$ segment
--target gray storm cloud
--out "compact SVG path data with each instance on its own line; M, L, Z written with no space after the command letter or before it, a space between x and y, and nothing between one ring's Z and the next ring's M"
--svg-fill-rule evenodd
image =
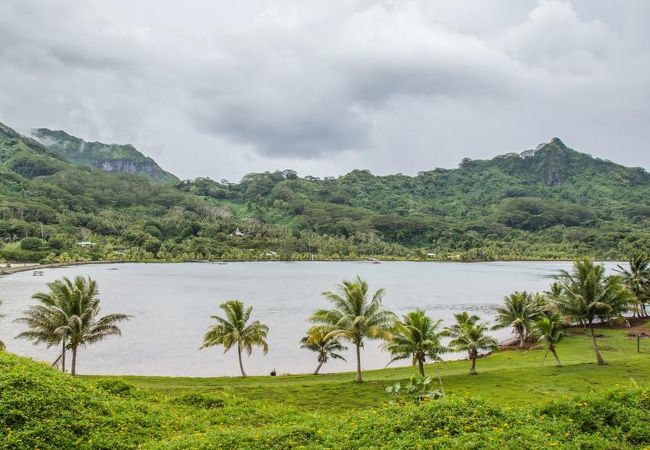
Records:
M0 121L22 128L46 126L65 129L86 139L133 143L179 175L238 178L249 171L291 167L316 175L335 174L360 166L380 173L413 172L437 166L452 166L465 156L476 158L529 148L556 135L575 148L630 165L650 166L648 147L650 110L650 3L640 0L615 3L602 0L556 0L536 1L474 0L462 1L440 0L328 2L261 2L189 1L181 7L175 2L5 0L0 7Z

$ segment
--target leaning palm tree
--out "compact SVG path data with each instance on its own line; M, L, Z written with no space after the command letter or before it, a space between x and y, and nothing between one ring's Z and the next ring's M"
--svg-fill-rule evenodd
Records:
M52 365L57 365L61 360L61 370L65 372L66 368L66 358L68 339L64 330L69 321L68 308L71 304L73 295L73 283L65 279L48 283L48 291L34 294L32 298L39 301L39 304L32 306L26 311L24 316L15 321L28 325L28 330L19 334L17 337L29 340L35 345L45 343L48 348L55 345L61 345L61 352Z
M621 276L605 276L605 268L588 258L576 260L572 272L562 271L558 277L562 287L562 294L558 300L558 308L561 313L571 320L586 325L590 330L593 345L598 365L606 364L600 352L594 330L594 325L596 321L604 322L613 318L619 317L628 310L634 300L633 294L626 289Z
M648 317L646 308L646 304L650 302L650 256L640 253L636 253L630 257L629 263L630 269L628 270L619 265L616 271L622 275L624 284L635 296L641 313L644 317Z
M262 348L265 355L268 351L267 335L269 330L267 326L258 321L249 322L252 311L252 307L245 307L241 301L237 300L231 300L224 303L219 306L225 312L225 317L215 316L211 316L217 323L211 327L206 333L201 348L205 348L213 346L224 346L226 352L236 345L237 349L239 365L242 377L246 377L242 361L242 351L246 351L249 356L251 355L253 346L258 346Z
M534 323L533 330L533 334L538 338L538 342L546 347L548 355L549 351L555 358L557 367L561 367L561 363L556 351L556 346L564 338L564 326L562 317L556 313L549 316L543 316Z
M31 340L35 343L45 343L49 346L57 342L67 341L63 349L63 355L67 349L72 352L71 375L76 376L76 366L79 347L93 344L113 335L121 335L121 330L116 324L131 317L124 314L111 314L100 317L100 301L96 282L90 278L78 276L72 281L65 277L59 282L50 284L50 295L46 294L34 296L42 302L30 308L24 317L17 320L27 324L30 329L18 336Z
M506 297L504 301L504 306L496 308L496 323L492 329L499 329L511 327L517 335L519 340L519 347L523 347L533 324L540 314L540 308L537 301L537 298L525 291L517 291Z
M328 331L328 335L336 339L344 339L353 343L356 350L356 373L355 382L362 383L361 366L361 349L364 343L364 338L373 339L381 338L386 339L390 337L390 331L395 321L396 317L394 313L384 310L381 305L384 289L377 290L368 300L368 283L358 276L352 281L344 280L338 287L338 292L324 292L323 294L335 307L329 310L324 309L316 311L311 318L312 322L323 327Z
M346 360L341 354L337 353L348 349L336 339L328 335L329 334L327 330L321 327L311 327L307 335L301 339L301 347L317 353L317 358L318 364L313 373L314 375L318 375L319 371L324 363L325 363L330 359L340 359L344 361Z
M452 338L448 345L457 351L467 351L471 363L469 375L476 375L476 361L479 355L479 352L484 350L491 351L499 350L498 340L486 334L489 326L485 323L478 322L478 316L470 316L466 313L455 314L457 323L448 328L447 332Z
M443 320L433 321L424 311L419 309L405 315L402 321L397 323L390 339L383 347L390 352L393 357L390 362L397 360L411 358L413 365L417 364L420 375L425 377L424 364L427 358L433 361L441 361L440 355L448 350L441 342L441 338L447 334L443 331L438 329Z

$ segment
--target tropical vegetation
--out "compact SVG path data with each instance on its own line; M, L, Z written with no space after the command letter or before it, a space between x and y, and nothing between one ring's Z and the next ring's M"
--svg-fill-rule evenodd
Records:
M589 328L597 361L599 365L607 364L602 356L598 345L594 327L597 322L604 323L619 318L628 311L634 300L632 294L625 288L621 276L617 275L605 276L605 267L588 258L575 261L573 272L563 271L559 276L562 295L557 298L557 306L560 312L570 320L581 324Z
M34 298L41 303L31 306L18 321L27 325L28 329L17 337L28 339L35 344L44 343L50 346L57 344L62 344L62 370L65 371L65 356L67 351L71 350L71 375L76 376L76 366L79 347L97 343L110 336L120 335L121 331L117 324L122 321L128 320L129 316L124 314L111 314L99 317L101 310L98 292L97 283L90 278L78 276L72 280L65 278L48 284L49 292L35 294Z
M440 355L450 350L442 344L442 339L447 333L439 329L443 320L434 320L427 316L424 310L419 309L404 315L402 320L397 322L391 336L384 346L392 356L391 362L404 359L411 359L413 365L417 365L420 376L425 377L424 363L428 359L435 362L442 360Z
M622 258L637 249L650 248L650 174L640 168L628 168L572 150L557 139L523 154L507 154L483 161L463 160L457 169L428 169L414 176L402 175L376 176L365 170L356 170L339 177L301 177L293 170L248 174L238 182L200 178L179 182L130 146L116 146L82 141L63 132L37 131L38 142L0 124L0 256L6 260L57 263L76 261L220 260L265 259L359 259L364 258L437 260L552 259L589 255L603 259ZM81 145L89 152L78 153Z
M495 338L487 334L488 326L485 322L480 322L478 316L464 312L455 315L456 323L448 328L448 333L452 338L448 345L456 350L467 352L470 363L470 375L477 375L476 363L481 351L497 351L499 348L499 343Z
M639 309L638 316L648 317L646 306L650 301L650 256L640 252L635 252L629 259L629 270L619 265L618 272L622 275L624 283L628 289L635 297L637 305Z
M250 357L254 346L260 347L265 355L268 351L267 335L269 330L267 326L257 320L250 321L252 310L252 306L245 306L240 300L231 300L224 303L219 306L223 311L225 316L211 316L216 322L205 334L201 348L206 348L214 346L223 346L226 353L236 345L239 365L242 377L246 377L242 360L242 352L246 352Z
M301 348L307 349L316 353L318 363L313 373L314 375L318 375L321 368L329 359L338 359L346 361L344 357L339 352L347 350L347 347L342 344L323 327L311 327L309 330L307 335L300 340Z
M546 348L547 353L551 353L556 361L557 368L562 366L557 351L557 346L564 337L564 331L565 325L563 319L559 314L556 313L549 316L543 316L533 323L533 335L537 338L538 342Z
M353 281L345 280L338 286L337 292L329 291L324 292L323 296L333 305L332 309L320 309L313 313L311 321L322 328L332 338L350 341L355 346L356 364L356 371L355 382L362 383L361 364L361 349L364 344L364 339L388 339L391 335L391 330L397 317L391 312L386 310L382 307L381 302L384 293L384 289L378 289L369 299L369 284L358 276Z
M496 309L496 313L494 329L499 329L508 327L512 327L519 339L519 346L523 347L534 322L541 314L540 305L533 298L532 294L522 291L517 291L505 298L504 305Z

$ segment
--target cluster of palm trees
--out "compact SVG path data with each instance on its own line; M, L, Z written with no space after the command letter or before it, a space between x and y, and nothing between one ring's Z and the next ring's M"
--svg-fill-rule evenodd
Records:
M497 309L495 328L512 327L518 338L520 347L524 347L526 341L534 339L552 354L558 366L561 364L555 348L564 336L564 328L571 325L579 325L589 329L597 363L601 365L607 364L601 354L594 328L598 323L606 323L623 318L624 314L631 311L636 315L647 317L645 305L650 300L650 257L643 255L634 255L630 260L630 270L618 267L619 274L606 276L604 267L587 258L575 261L572 272L562 271L557 277L557 281L551 285L550 290L542 294L532 294L525 292L516 292L506 298L503 306Z
M420 309L407 313L401 318L382 307L383 288L370 295L368 283L357 276L353 281L344 280L335 290L322 293L333 307L315 311L309 319L314 324L300 341L301 347L317 353L317 364L314 374L318 374L323 364L332 359L344 359L340 352L347 350L344 341L354 345L356 362L356 382L362 382L361 351L366 340L380 339L384 341L383 348L391 354L390 362L409 358L424 378L426 361L440 361L442 354L452 351L466 352L470 363L470 374L476 374L476 363L481 353L498 350L499 342L488 334L490 327L477 316L464 312L455 314L455 324L441 329L442 321L433 319ZM505 298L504 305L497 309L496 322L492 329L512 327L522 349L529 340L543 347L554 356L557 366L561 365L556 347L564 336L564 329L571 325L582 325L590 331L598 365L606 364L600 352L594 328L598 323L606 323L621 317L627 312L632 311L639 315L646 315L646 303L650 302L650 258L641 254L631 257L629 270L619 267L620 274L605 276L605 267L588 258L575 261L573 271L561 271L549 291L542 294L516 292ZM264 352L268 351L267 335L268 327L258 321L248 322L253 308L244 306L240 301L232 300L221 305L226 317L212 316L218 322L205 334L203 347L223 345L226 351L237 346L241 375L245 376L241 358L242 350L251 353L253 346L261 346Z
M470 373L475 373L476 360L481 351L498 349L498 342L487 334L489 328L476 316L463 313L456 315L456 325L440 330L441 320L435 321L419 309L405 315L401 320L393 313L383 308L381 302L384 292L381 288L370 296L368 283L359 277L351 281L345 280L335 290L322 293L334 307L315 311L310 319L314 324L300 342L302 347L315 352L317 356L316 374L329 359L344 359L340 352L348 349L341 342L346 341L354 345L356 360L356 382L362 382L361 350L365 340L380 339L385 341L384 348L390 352L392 360L411 359L423 377L425 361L440 361L440 355L449 351L466 351L472 364ZM202 348L218 345L224 346L226 352L236 346L242 376L246 376L242 365L241 354L244 350L250 355L253 346L261 346L264 352L268 351L267 335L268 327L258 321L250 321L252 307L245 307L239 300L232 300L221 305L224 316L213 316L217 323L211 327L205 335ZM443 345L442 340L447 336L452 338L448 345Z
M455 324L441 329L441 320L434 320L420 309L407 313L401 318L381 306L384 290L380 289L370 295L368 283L358 276L352 281L345 280L334 290L322 294L333 307L315 311L309 319L313 324L300 342L301 347L317 353L316 375L329 359L344 359L340 352L347 350L344 341L354 346L356 362L356 382L362 382L361 351L366 340L381 339L384 347L391 355L390 362L409 358L424 378L426 361L441 361L441 355L449 351L466 352L470 363L470 374L476 374L476 362L481 352L497 350L500 344L488 333L490 327L477 316L463 312L455 315ZM515 292L506 298L502 307L497 308L496 323L491 329L512 327L521 348L531 341L544 346L560 367L560 361L556 348L567 326L580 325L589 329L597 362L601 365L606 363L601 354L594 329L598 324L612 321L631 311L636 315L647 317L646 305L650 302L650 257L638 254L630 258L630 269L619 266L617 275L606 276L604 267L587 258L575 261L572 271L562 271L548 291L541 294ZM75 375L79 347L98 342L109 336L122 334L117 324L131 317L124 314L112 314L100 317L100 301L95 280L78 276L72 280L65 278L48 284L49 291L32 296L39 303L30 307L18 321L27 325L28 330L18 335L37 344L60 346L61 352L54 364L60 364L62 370L66 371L66 353L72 352L71 374ZM236 347L241 375L246 376L241 353L251 355L254 346L261 347L264 353L268 352L268 327L259 321L251 319L252 309L236 299L220 304L224 316L211 316L216 322L205 334L201 348L223 346L226 352ZM0 341L0 351L5 346Z
M111 314L100 317L100 302L97 283L90 278L78 276L72 280L65 278L47 284L50 291L36 294L32 297L39 302L35 305L31 306L17 322L27 324L28 330L17 336L31 341L35 344L44 344L48 347L60 346L61 352L52 365L60 364L61 370L66 372L66 355L69 351L72 357L70 373L76 376L76 370L78 351L80 347L96 343L111 335L120 335L121 331L117 324L129 318L126 314Z

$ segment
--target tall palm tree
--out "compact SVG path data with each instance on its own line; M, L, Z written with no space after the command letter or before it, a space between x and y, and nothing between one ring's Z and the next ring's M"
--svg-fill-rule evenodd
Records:
M498 350L499 346L498 341L494 338L486 334L489 326L485 323L478 322L478 316L470 316L466 312L455 315L457 323L448 328L447 332L452 338L448 345L458 351L467 351L471 363L469 375L476 375L476 362L480 351L485 350L491 351Z
M402 321L397 323L390 339L384 346L393 356L392 361L411 358L413 365L417 364L420 375L425 377L424 364L427 357L433 361L441 361L440 355L448 350L441 342L441 338L447 334L443 331L438 329L443 320L433 321L424 311L419 309L405 315Z
M635 295L643 317L649 317L646 308L646 304L650 302L650 256L642 253L636 253L630 257L629 263L630 269L628 270L619 265L617 271L622 275L624 283L628 289Z
M549 316L543 316L534 323L533 332L535 336L537 336L539 343L545 346L548 354L549 351L555 358L557 367L561 367L561 363L556 351L556 346L564 338L564 326L562 317L556 313Z
M519 347L523 347L526 339L531 329L533 323L538 317L540 313L539 305L537 303L537 299L525 291L517 291L505 298L504 306L496 308L496 323L492 329L500 329L509 327L513 328L519 339Z
M620 276L605 276L605 268L587 257L574 262L573 272L562 271L559 277L562 288L562 294L558 300L558 310L571 320L584 324L590 329L593 345L598 365L606 364L600 352L594 330L594 323L598 320L602 322L622 315L633 302L633 295L625 287Z
M330 358L337 359L346 360L341 354L337 353L348 349L336 339L328 335L329 334L327 330L321 327L311 327L307 335L301 339L301 348L304 348L316 352L318 364L313 373L314 375L318 375L319 371L324 363L326 363Z
M63 342L63 356L68 349L72 352L71 375L76 376L77 355L79 347L97 343L109 336L116 335L122 335L117 323L128 319L130 316L123 314L110 314L99 318L101 310L97 284L93 279L77 276L72 281L67 278L49 284L50 292L34 295L42 304L32 306L19 321L27 324L30 329L17 337L30 339L35 343L45 343L49 346Z
M356 373L355 382L362 383L361 366L361 349L364 343L364 338L373 339L381 338L386 339L390 337L390 331L396 319L395 314L382 308L381 303L384 292L383 288L378 290L368 300L368 283L358 276L352 281L344 280L338 287L338 292L327 291L322 294L335 306L329 310L324 309L316 311L311 318L312 323L325 327L329 336L338 339L344 339L353 343L356 350Z
M217 323L209 328L205 335L201 348L205 348L213 346L224 346L224 353L228 351L236 345L237 349L239 365L242 377L246 377L242 361L242 351L246 351L249 356L251 355L253 346L258 346L262 348L264 354L268 353L268 344L266 340L268 335L269 327L258 321L249 322L252 311L252 306L245 307L241 301L237 300L231 300L224 303L219 306L225 312L225 317L215 316L211 316Z

